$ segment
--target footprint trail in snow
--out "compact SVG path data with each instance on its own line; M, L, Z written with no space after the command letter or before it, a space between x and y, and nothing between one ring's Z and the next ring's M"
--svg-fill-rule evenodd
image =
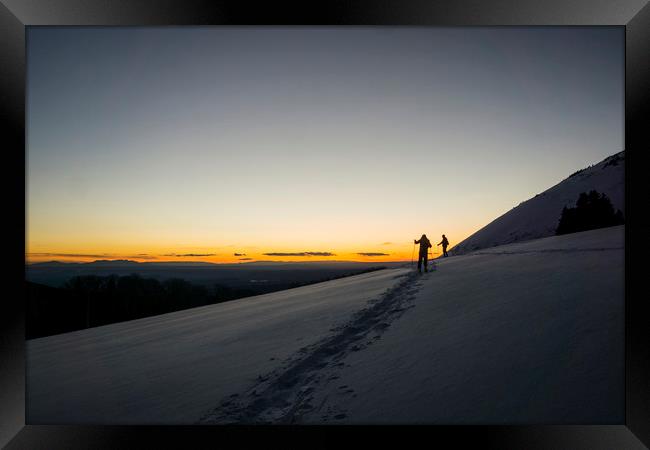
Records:
M267 374L258 376L257 382L245 392L233 394L212 411L201 418L198 424L266 423L289 424L298 422L303 414L322 408L322 405L313 405L314 391L339 378L337 374L345 365L343 361L348 354L361 350L380 338L382 333L407 310L414 307L412 303L419 288L421 275L416 272L411 272L397 277L404 278L379 297L368 302L366 307L352 315L347 323L331 329L332 334L308 346L304 347L284 361L279 368ZM330 412L335 420L345 418L345 413ZM339 387L341 392L351 395L356 395L353 390L345 387Z

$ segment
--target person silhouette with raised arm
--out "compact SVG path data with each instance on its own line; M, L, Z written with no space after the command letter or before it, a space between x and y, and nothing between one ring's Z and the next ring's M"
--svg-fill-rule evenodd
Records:
M432 247L432 245L424 233L419 240L414 240L414 243L420 245L419 249L418 266L418 271L421 272L422 262L424 262L424 272L427 272L428 256L428 249Z
M442 245L443 251L443 256L446 257L448 256L447 249L449 243L445 235L443 233L441 242L436 245Z

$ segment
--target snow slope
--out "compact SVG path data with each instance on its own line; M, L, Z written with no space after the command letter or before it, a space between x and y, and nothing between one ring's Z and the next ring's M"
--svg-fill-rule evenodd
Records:
M625 214L624 201L624 178L625 152L623 151L609 157L597 164L570 176L566 179L542 193L522 203L496 219L454 247L449 250L452 255L459 255L474 250L554 235L564 206L573 207L581 192L587 192L593 189L605 194L610 198L615 209L619 209Z
M401 306L410 308L399 321L394 322L376 343L359 353L352 352L342 360L344 367L318 388L310 403L316 407L297 420L302 423L374 423L501 424L591 424L624 423L624 227L608 228L508 245L439 261L437 271L421 281L416 296Z
M423 275L406 269L390 269L247 299L51 337L27 341L27 416L30 423L309 423L624 423L624 357L623 226L511 244L438 261L438 271Z
M405 269L387 269L369 273L273 293L146 318L27 341L27 371L26 376L27 418L30 423L141 424L194 423L205 410L214 406L222 399L252 384L259 374L277 367L286 358L330 333L330 328L345 322L350 315L394 284Z

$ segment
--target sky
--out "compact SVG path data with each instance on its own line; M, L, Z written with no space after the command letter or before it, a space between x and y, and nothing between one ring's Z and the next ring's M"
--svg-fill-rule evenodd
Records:
M453 246L505 212L580 170L624 149L624 35L622 27L27 27L26 261L124 259L139 261L183 261L328 260L395 261L411 259L414 240L425 232L435 245L444 232Z

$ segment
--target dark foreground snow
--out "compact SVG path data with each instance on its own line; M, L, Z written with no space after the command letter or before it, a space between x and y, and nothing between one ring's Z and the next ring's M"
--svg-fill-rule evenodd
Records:
M623 227L616 227L496 247L438 261L438 271L421 276L407 269L392 269L236 301L29 341L27 348L27 415L29 423L263 423L567 423L624 423L624 306Z

